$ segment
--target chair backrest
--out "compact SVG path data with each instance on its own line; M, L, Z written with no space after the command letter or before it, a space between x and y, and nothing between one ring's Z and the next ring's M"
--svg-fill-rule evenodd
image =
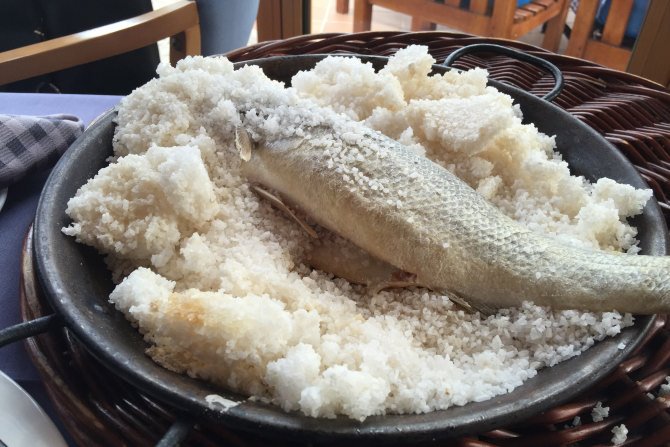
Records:
M640 4L640 0L616 0L608 3L609 8L605 20L603 20L602 8L604 4L599 0L580 0L576 13L574 24L566 51L567 55L583 58L622 71L626 70L632 51L631 37L626 35L632 12L638 13L637 9ZM593 33L598 20L605 23L600 23L601 31Z
M433 28L435 23L441 24L473 34L514 39L545 23L549 26L543 47L556 51L569 3L567 0L485 0L355 0L353 26L354 31L366 31L371 28L372 6L376 5L412 16L412 30L424 30Z
M176 41L171 47L171 61L173 62L187 55L200 54L200 34L198 10L195 1L181 0L173 4L132 18L85 31L6 51L0 53L0 86L16 81L84 64L128 52L148 45L167 37L175 37Z

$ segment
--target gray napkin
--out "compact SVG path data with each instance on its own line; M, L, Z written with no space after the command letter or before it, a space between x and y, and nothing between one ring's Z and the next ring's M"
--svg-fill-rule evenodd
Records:
M0 114L0 190L16 182L31 172L43 169L54 165L71 144L84 131L84 124L78 117L70 115L51 115L39 117L30 116L4 115Z

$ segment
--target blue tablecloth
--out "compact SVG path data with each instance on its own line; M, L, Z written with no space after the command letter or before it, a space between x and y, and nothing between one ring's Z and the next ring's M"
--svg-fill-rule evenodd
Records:
M50 172L41 172L30 176L16 184L9 187L6 203L0 211L0 328L4 328L21 321L19 307L19 283L20 261L23 240L26 232L33 219L40 193ZM36 94L24 93L0 93L0 114L43 115L63 113L75 115L81 118L87 125L98 116L118 103L121 98L116 96ZM0 349L0 368L34 397L56 421L58 425L62 428L46 396L38 374L29 359L22 343L18 342Z

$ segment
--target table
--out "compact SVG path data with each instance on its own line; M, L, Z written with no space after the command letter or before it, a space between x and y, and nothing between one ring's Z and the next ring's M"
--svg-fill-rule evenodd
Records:
M33 219L40 193L49 173L47 170L29 176L16 184L9 187L7 200L0 213L0 329L21 322L19 307L19 277L21 252L24 236ZM103 112L115 106L121 98L117 96L107 96L55 94L9 93L0 93L0 114L43 115L62 113L72 114L81 118L87 125ZM44 391L38 373L27 356L22 342L18 342L0 349L0 369L30 393L60 426L59 422Z

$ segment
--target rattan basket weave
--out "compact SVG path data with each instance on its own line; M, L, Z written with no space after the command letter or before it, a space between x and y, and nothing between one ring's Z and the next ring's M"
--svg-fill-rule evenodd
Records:
M357 34L326 34L302 36L286 40L259 44L231 52L227 56L235 62L277 55L316 53L348 53L389 55L410 44L424 44L439 62L457 48L474 43L497 43L515 47L546 58L561 68L566 80L565 88L554 102L600 132L629 158L652 187L667 219L670 212L670 93L658 84L632 75L604 68L583 60L557 55L524 43L441 32L410 33L390 32L370 32ZM626 445L654 446L670 444L670 398L658 397L670 371L670 329L666 326L667 316L658 316L653 330L643 344L611 374L577 399L557 406L518 425L439 444L478 447L515 446L611 445L612 429L615 425L625 424L629 431ZM176 417L173 410L151 399L104 369L66 329L34 337L26 342L29 353L40 372L51 398L73 438L81 446L154 445ZM484 53L464 57L455 65L460 68L485 67L494 79L517 86L541 96L554 86L551 76L528 64L500 56L488 56ZM219 446L296 445L293 443L263 438L262 433L253 435L224 429L201 420L187 440L188 445ZM52 313L38 291L33 273L31 252L28 240L23 259L22 310L24 321ZM600 422L592 422L591 411L598 401L610 408L610 416ZM581 419L581 425L572 424L577 416Z

